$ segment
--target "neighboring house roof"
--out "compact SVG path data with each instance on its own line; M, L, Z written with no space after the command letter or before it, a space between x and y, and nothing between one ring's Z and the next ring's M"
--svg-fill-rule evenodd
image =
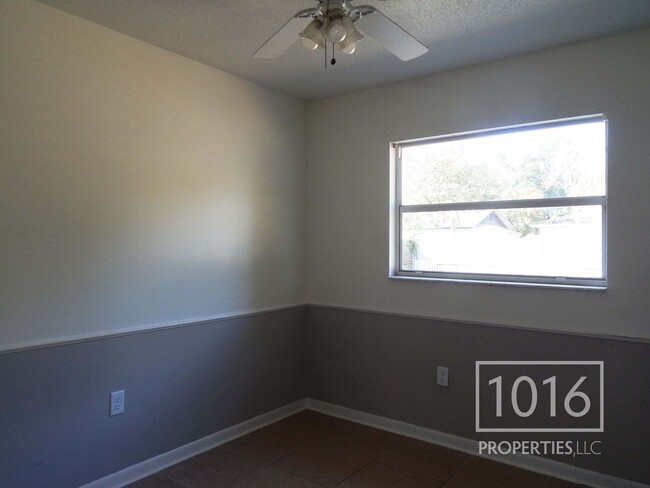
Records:
M508 230L517 231L507 217L499 210L493 210L487 212L489 213L474 226L477 227L487 225L493 225L500 226Z
M482 210L484 211L459 212L458 217L459 221L456 228L476 228L490 225L500 227L512 231L516 231L512 224L500 210Z

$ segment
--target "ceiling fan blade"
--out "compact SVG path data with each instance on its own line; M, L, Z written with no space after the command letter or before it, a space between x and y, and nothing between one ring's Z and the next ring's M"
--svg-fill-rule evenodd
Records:
M379 11L374 9L363 15L355 24L359 29L378 42L389 51L402 60L406 61L422 55L428 52L428 48L421 43L398 25Z
M299 33L304 30L312 19L308 17L293 17L287 22L253 54L253 58L259 58L270 59L277 58L283 54L295 41L299 39Z

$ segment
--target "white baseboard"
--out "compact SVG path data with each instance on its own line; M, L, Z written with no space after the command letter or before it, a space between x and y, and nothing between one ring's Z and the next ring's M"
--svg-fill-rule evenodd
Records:
M329 403L307 398L306 403L306 408L325 414L432 443L478 456L478 441L449 434L356 410ZM572 482L580 483L599 488L650 488L648 485L611 476L577 467L549 459L530 455L513 455L509 456L488 456L492 460Z
M426 428L317 400L305 398L235 425L173 450L137 464L85 485L80 488L118 488L143 478L175 464L296 413L307 408L321 413L443 446L478 456L478 441ZM514 455L512 456L489 456L493 460L550 476L599 488L650 488L650 485L634 482L588 470L552 460L535 456Z
M306 401L303 399L279 408L217 432L200 439L127 468L85 485L80 488L118 488L148 476L173 465L239 437L301 411L305 409Z

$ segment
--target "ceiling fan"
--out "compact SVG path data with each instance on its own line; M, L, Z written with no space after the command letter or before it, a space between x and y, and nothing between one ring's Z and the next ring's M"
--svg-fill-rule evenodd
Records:
M374 7L369 5L355 6L351 0L315 0L319 2L316 7L299 11L254 53L252 57L270 59L279 57L300 37L306 49L315 50L326 47L329 42L347 55L355 52L357 43L367 35L400 59L406 61L422 55L429 49Z

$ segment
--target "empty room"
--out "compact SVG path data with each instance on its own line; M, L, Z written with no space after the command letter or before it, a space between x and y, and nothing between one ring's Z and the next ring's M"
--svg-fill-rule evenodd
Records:
M0 0L0 488L636 488L650 485L650 0Z

